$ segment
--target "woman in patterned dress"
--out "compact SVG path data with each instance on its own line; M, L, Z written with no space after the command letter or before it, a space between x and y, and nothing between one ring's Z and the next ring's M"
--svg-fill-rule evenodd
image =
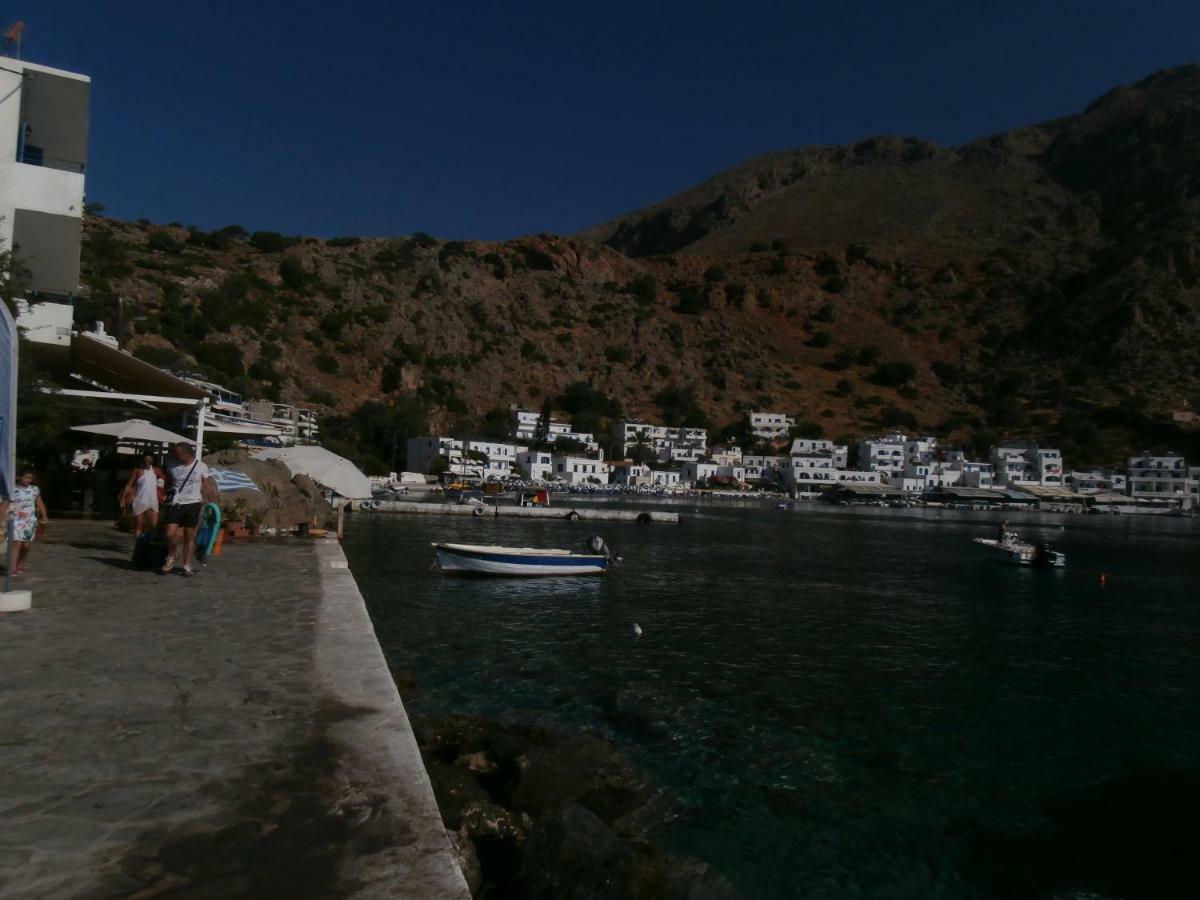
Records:
M34 484L35 474L32 470L23 470L18 477L15 489L11 498L0 502L0 520L7 528L7 517L11 506L15 514L14 528L12 538L15 544L14 564L13 575L20 575L24 570L26 557L37 534L39 523L44 527L48 522L48 514L38 487Z

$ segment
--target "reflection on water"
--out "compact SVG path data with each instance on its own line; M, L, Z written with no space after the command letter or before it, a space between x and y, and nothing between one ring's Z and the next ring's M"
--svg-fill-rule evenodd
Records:
M1058 832L1047 806L1065 791L1088 790L1161 771L1200 769L1200 667L1194 647L1200 616L1194 597L1200 566L1194 522L1010 516L1014 527L1067 553L1068 569L1046 572L1003 565L969 540L995 531L996 517L927 510L751 509L707 503L678 526L362 516L352 526L346 548L391 663L413 673L420 687L405 703L416 711L465 713L559 729L592 728L614 739L668 790L674 802L655 839L717 865L751 897L954 897L1013 892L1005 877L1037 864L1025 887L1060 877L1047 866L1061 855L1009 840ZM541 580L448 580L430 569L432 540L577 547L597 529L626 562L609 577ZM1121 880L1123 896L1139 895Z
M596 601L600 599L603 588L603 577L486 578L466 577L446 577L436 586L436 595L443 603L456 605L446 611L452 613L458 604L485 607L489 604L500 604L509 609L514 605L535 604L539 605Z

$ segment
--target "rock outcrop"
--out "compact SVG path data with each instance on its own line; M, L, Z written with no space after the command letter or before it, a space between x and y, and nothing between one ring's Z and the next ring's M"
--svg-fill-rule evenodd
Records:
M534 728L506 727L467 716L418 717L412 720L446 827L458 841L469 840L475 855L460 846L463 871L476 894L493 898L568 898L572 900L736 900L740 895L727 879L700 860L667 855L645 838L647 814L657 796L644 773L605 740L593 734L560 735Z
M245 474L253 480L258 489L221 492L220 499L223 520L257 526L261 530L282 533L295 531L301 526L329 527L334 521L334 510L323 498L320 486L305 475L293 476L286 466L278 460L256 460L245 449L218 451L203 458L208 465L228 469Z

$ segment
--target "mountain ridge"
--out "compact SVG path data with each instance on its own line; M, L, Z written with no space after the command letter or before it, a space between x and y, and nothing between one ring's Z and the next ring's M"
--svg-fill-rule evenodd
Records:
M510 402L538 408L547 400L594 431L607 427L617 412L665 420L705 420L721 432L754 407L795 413L807 432L843 438L887 427L932 430L973 447L1001 435L1027 434L1059 441L1081 461L1109 461L1143 441L1190 441L1164 424L1172 408L1200 401L1200 199L1200 65L1167 70L1102 95L1082 112L946 148L916 138L880 137L843 146L768 153L644 209L573 236L537 235L499 242L441 240L420 234L397 238L292 238L234 227L213 231L87 217L81 318L112 319L117 297L125 297L134 332L124 336L134 352L168 367L200 370L249 392L317 406L332 414L348 446L363 436L353 417L363 404L407 411L405 428L492 431Z

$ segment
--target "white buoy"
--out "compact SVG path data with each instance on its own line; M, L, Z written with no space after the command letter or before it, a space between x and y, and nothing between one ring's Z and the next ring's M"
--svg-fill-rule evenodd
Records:
M639 624L633 622L630 629L632 636L638 637L642 635L643 631Z

